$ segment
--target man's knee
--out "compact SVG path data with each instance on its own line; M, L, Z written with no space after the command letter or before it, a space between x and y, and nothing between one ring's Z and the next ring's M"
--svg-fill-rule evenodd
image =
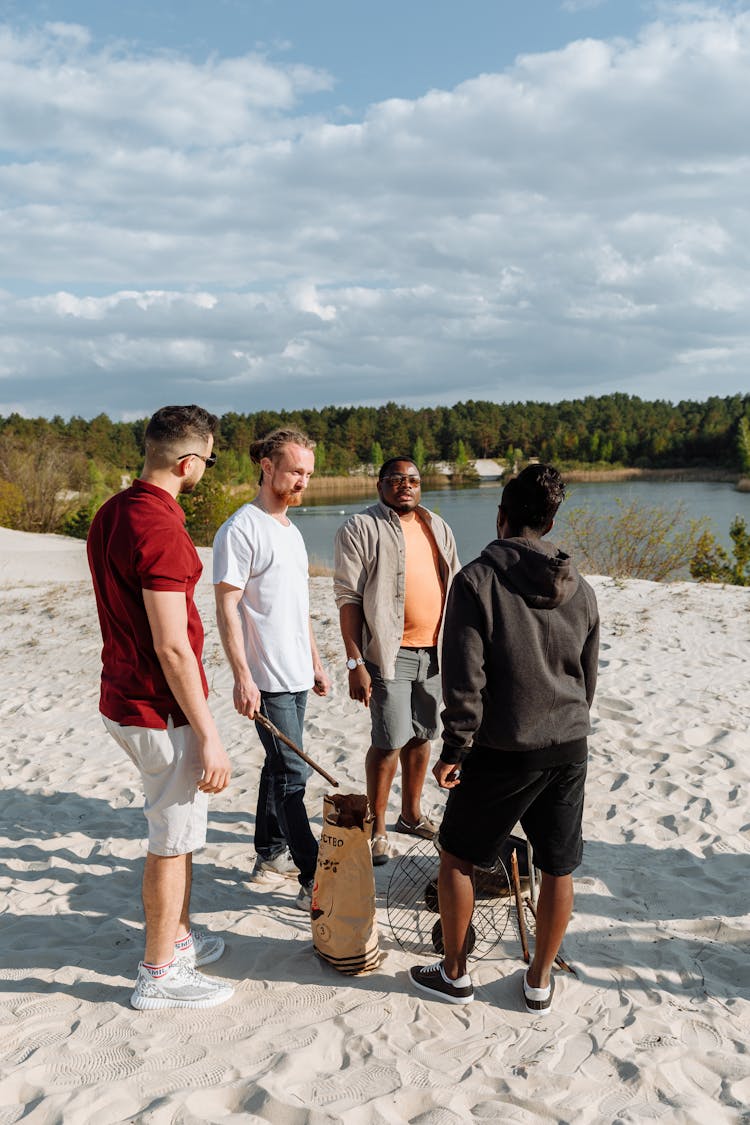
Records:
M400 752L407 753L411 751L424 753L425 752L429 754L431 747L430 741L425 739L422 737L415 736L405 743Z
M545 899L552 903L572 902L574 890L573 877L572 873L563 875L552 875L542 869L541 874L541 884L540 893L544 895Z
M371 745L370 752L375 755L380 756L383 760L391 759L397 756L400 752L400 748L384 748Z
M474 871L474 866L473 862L463 859L443 849L440 852L440 868L442 872L449 875L455 872L465 876L471 876Z

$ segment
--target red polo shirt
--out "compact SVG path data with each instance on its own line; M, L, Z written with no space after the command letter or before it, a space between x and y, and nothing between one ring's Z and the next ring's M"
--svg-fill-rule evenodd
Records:
M204 632L193 598L194 588L202 572L201 561L184 525L184 511L165 489L138 479L129 488L112 497L99 510L91 523L87 547L103 640L100 712L117 723L164 730L171 715L175 727L188 723L171 692L156 655L141 590L184 591L187 605L188 638L199 665L204 692L208 696L207 684L201 660Z

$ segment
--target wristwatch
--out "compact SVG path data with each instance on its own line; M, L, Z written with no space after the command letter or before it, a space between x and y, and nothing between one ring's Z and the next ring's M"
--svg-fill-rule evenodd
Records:
M346 660L346 667L351 671L364 664L364 661L362 657L355 658L351 657Z

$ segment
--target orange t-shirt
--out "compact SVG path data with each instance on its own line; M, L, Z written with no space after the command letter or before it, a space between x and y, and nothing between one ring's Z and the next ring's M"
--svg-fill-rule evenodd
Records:
M400 645L408 647L431 647L437 644L444 602L444 590L440 575L438 550L430 530L419 517L400 521L405 541L405 579L404 632Z

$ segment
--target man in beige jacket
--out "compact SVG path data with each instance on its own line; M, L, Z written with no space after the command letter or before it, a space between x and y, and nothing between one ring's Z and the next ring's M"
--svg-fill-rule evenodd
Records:
M382 466L377 483L379 502L347 520L336 533L334 588L347 660L350 697L370 708L372 723L371 745L366 756L367 792L374 818L372 852L374 865L387 863L386 811L390 790L400 760L402 768L402 809L395 830L427 839L435 836L436 826L421 813L421 796L430 754L430 740L437 735L440 698L439 641L447 590L459 566L454 537L446 522L420 505L421 483L418 469L410 459L396 456Z

